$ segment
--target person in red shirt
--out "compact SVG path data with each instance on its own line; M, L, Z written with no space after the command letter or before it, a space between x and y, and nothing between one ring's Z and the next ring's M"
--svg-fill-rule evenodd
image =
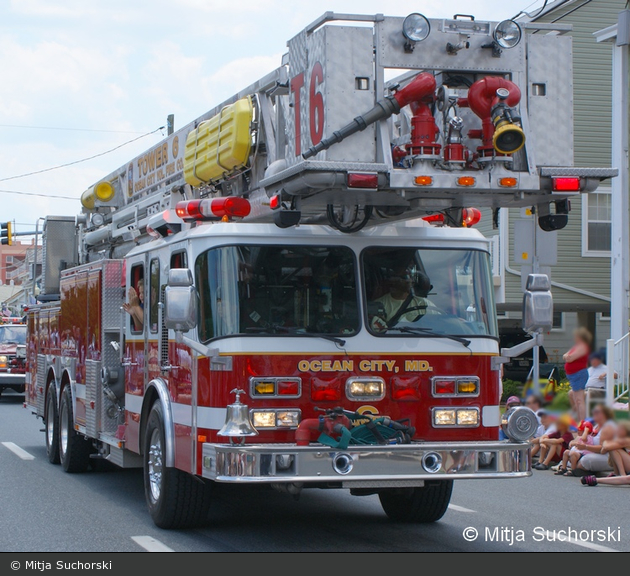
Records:
M537 470L548 470L551 464L560 460L574 438L574 434L570 431L571 419L569 415L563 415L558 420L556 424L556 431L540 439L540 456L539 463L532 467Z
M565 363L565 372L569 381L571 388L569 395L576 419L580 422L586 418L585 394L585 389L588 378L588 362L591 351L592 337L591 333L585 328L581 327L574 331L574 346L562 356Z

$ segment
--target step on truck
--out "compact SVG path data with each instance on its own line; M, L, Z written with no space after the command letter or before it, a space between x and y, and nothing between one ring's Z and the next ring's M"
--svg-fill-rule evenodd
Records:
M278 68L89 187L82 195L79 216L48 216L45 223L41 303L28 309L27 404L44 423L48 459L70 472L84 472L95 459L144 470L146 502L155 524L168 529L205 522L214 486L220 483L265 485L294 496L309 488L346 488L356 495L378 494L384 510L392 521L433 522L447 510L454 480L516 478L531 474L529 440L537 426L536 416L524 407L501 414L501 362L542 341L541 331L551 324L552 305L547 276L531 275L524 300L524 326L533 337L515 350L500 350L488 240L474 228L484 207L496 223L502 207L533 207L543 230L559 230L567 224L571 198L592 191L615 170L573 166L571 39L564 24L489 22L467 17L428 19L420 14L395 17L327 13L292 38Z

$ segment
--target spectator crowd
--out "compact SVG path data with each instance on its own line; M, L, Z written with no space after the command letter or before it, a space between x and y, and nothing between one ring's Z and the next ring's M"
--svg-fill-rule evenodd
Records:
M533 468L538 471L551 470L558 476L579 477L584 486L595 486L599 484L618 485L630 485L630 419L615 421L615 412L604 403L607 370L603 351L591 352L592 337L586 329L578 329L575 333L574 346L564 355L565 369L571 388L570 394L571 413L557 414L544 407L541 397L532 394L526 397L525 405L536 413L539 423L538 429L532 441ZM507 399L506 410L522 404L518 397L512 396ZM589 416L586 400L586 390L593 406Z

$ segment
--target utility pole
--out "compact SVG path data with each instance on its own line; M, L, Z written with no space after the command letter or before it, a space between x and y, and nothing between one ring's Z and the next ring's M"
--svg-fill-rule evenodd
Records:
M39 225L39 221L43 219L41 217L36 220L35 238L34 255L33 269L32 274L33 274L32 285L32 295L34 300L36 301L36 291L37 269L38 247Z
M169 114L167 117L167 135L169 135L173 134L174 130L174 114Z

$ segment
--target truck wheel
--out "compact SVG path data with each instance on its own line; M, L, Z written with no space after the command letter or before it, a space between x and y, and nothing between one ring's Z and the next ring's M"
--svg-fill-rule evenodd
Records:
M74 420L70 387L66 386L62 394L59 412L59 454L61 463L65 471L71 473L85 472L89 465L91 449L91 443L83 436L77 433L74 427Z
M54 385L51 385L48 391L47 401L45 429L46 435L46 448L49 461L54 464L60 464L59 449L59 423L56 396Z
M150 514L154 522L158 527L167 529L193 527L201 524L206 520L210 503L210 487L206 482L180 470L165 467L165 429L161 403L156 402L152 408L147 421L144 446L144 475L145 495Z
M453 485L452 479L426 484L422 487L403 489L382 490L378 495L382 506L389 519L397 522L418 523L429 523L434 522L442 518L446 511L450 502Z

